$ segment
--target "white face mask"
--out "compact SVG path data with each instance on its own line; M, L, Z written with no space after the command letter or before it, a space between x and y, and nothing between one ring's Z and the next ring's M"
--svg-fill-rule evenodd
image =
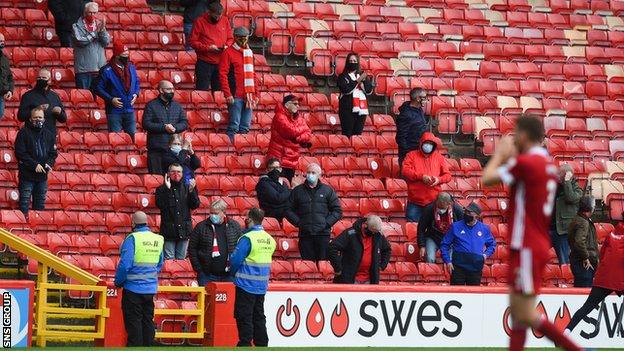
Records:
M434 145L430 143L424 143L422 146L422 150L425 154L429 154L433 151L434 147Z
M446 208L442 209L438 209L438 213L443 214L447 213L448 209Z
M179 154L182 149L182 146L180 145L172 145L170 149L172 149L170 150L176 154Z

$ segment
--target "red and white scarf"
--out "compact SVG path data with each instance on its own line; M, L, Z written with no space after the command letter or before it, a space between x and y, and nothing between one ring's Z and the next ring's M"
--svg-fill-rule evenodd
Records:
M253 51L249 47L245 48L241 48L237 43L234 43L232 47L237 50L241 51L243 55L244 86L246 97L247 102L249 105L249 107L253 107L255 100L254 94L255 92L255 83L254 62L254 58Z
M368 107L366 95L363 89L360 89L360 84L356 85L356 86L352 92L353 103L353 107L352 112L360 115L361 116L368 116L369 112ZM359 74L353 73L349 73L349 77L354 81L355 81L359 78Z
M440 232L445 233L447 232L451 225L453 220L453 209L451 204L448 209L446 213L442 215L439 213L439 209L436 208L434 212L435 212L435 228L439 230ZM446 216L443 219L442 216Z

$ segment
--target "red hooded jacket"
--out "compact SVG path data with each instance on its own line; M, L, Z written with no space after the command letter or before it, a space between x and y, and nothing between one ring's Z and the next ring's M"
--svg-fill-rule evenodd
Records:
M422 136L419 148L408 153L402 165L402 174L406 181L408 186L408 200L411 202L421 206L425 206L434 201L441 190L441 185L451 181L451 174L446 163L445 157L438 151L441 141L430 132L425 132ZM426 141L436 143L432 154L427 155L422 152L422 146ZM424 183L423 178L424 175L437 178L438 183L433 187Z
M301 144L310 142L311 136L311 131L302 115L296 118L281 104L275 108L275 115L272 122L271 131L271 136L267 156L269 158L274 157L279 159L283 167L296 169L299 161Z
M616 228L614 233L610 233L606 238L602 246L600 254L600 262L592 285L613 290L620 292L624 291L624 223L620 223Z

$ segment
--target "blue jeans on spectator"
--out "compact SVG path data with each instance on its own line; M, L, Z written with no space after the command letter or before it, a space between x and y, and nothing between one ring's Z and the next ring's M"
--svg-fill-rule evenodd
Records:
M131 136L133 141L136 130L136 123L135 112L125 113L117 114L111 113L107 114L107 120L109 132L119 132L123 130L125 132Z
M593 269L585 269L582 262L574 262L576 263L571 263L570 267L574 277L574 287L592 287L595 270Z
M436 253L436 252L439 248L439 247L435 242L434 240L430 238L426 238L425 240L426 258L426 262L429 263L435 263Z
M33 202L32 209L35 210L45 210L45 203L48 185L47 184L47 180L41 181L29 181L20 179L18 187L19 191L19 208L26 216L27 212L28 214L31 197Z
M418 222L421 216L423 211L426 206L421 206L416 204L409 201L408 201L406 209L406 218L408 222Z
M95 77L93 73L86 72L84 73L77 73L75 74L75 78L76 88L79 89L85 89L90 90L91 86L92 83Z
M193 24L191 23L184 23L183 26L183 30L185 37L185 47L186 51L191 51L193 50L191 46L190 45L190 37L192 30Z
M4 116L5 108L5 104L4 99L1 95L0 98L0 121Z
M190 240L184 240L169 240L165 241L164 246L164 259L176 259L178 260L186 258L188 245Z
M233 280L232 276L228 275L223 276L219 276L211 274L207 274L202 271L198 272L197 277L198 286L202 287L211 282L232 282Z
M570 250L568 239L568 234L559 235L555 230L551 230L550 234L551 234L552 247L555 249L558 259L559 265L569 264L569 260Z
M229 123L226 132L232 142L234 139L234 135L238 133L245 134L249 132L252 115L252 110L246 106L244 99L234 98L233 104L228 106L229 118Z

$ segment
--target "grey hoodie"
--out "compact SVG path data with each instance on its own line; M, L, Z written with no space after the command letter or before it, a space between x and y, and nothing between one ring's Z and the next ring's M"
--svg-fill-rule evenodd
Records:
M72 43L74 50L74 69L75 73L80 73L97 72L106 64L105 51L105 47L110 43L111 39L109 34L106 30L102 32L92 31L88 31L82 16L72 27Z

